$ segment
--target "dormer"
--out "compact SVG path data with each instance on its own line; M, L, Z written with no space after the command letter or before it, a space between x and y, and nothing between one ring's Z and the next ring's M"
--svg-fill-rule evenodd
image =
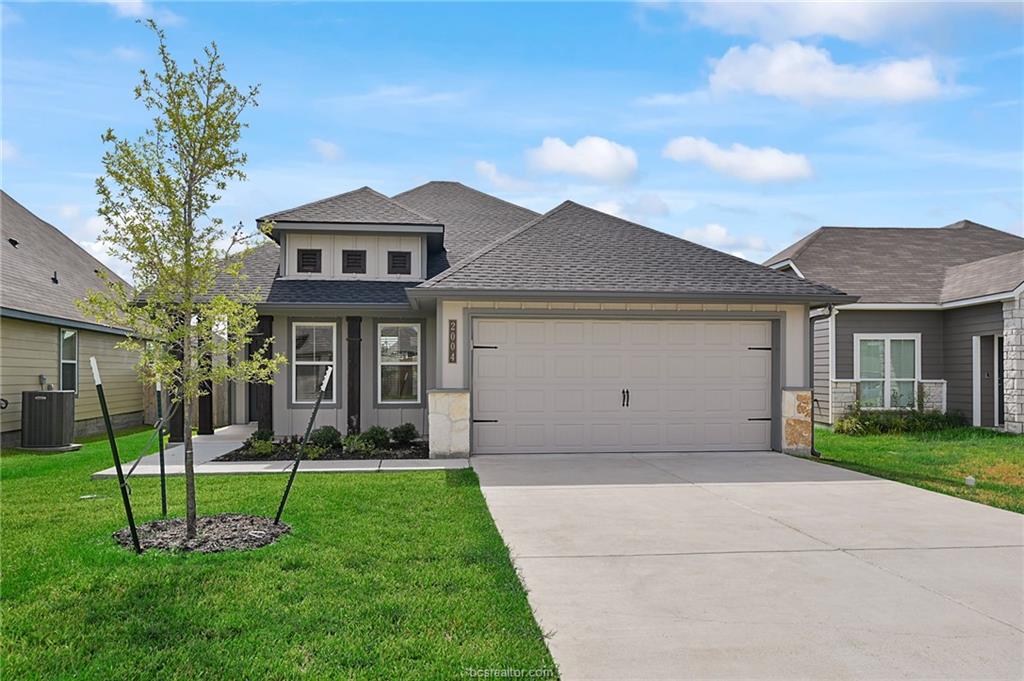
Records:
M289 279L316 279L394 281L421 281L426 280L428 255L443 249L444 226L436 220L412 210L368 187L359 189L258 218L258 223L273 223L271 236L280 246L279 277Z

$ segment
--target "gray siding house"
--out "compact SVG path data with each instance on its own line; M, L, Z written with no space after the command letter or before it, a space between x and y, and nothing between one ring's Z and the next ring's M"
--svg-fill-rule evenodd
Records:
M817 307L811 311L815 421L833 424L855 400L869 408L902 408L921 406L964 414L975 425L1007 428L1010 432L1024 432L1024 313L1024 238L966 220L939 228L874 228L822 227L765 262L769 266L801 280L828 283L860 298L856 303Z
M831 286L808 282L568 201L542 215L454 182L430 182L390 198L366 187L265 216L257 221L271 226L268 242L252 251L245 261L246 282L259 297L260 324L250 340L250 351L268 342L290 360L272 385L235 385L233 422L254 422L281 435L302 432L320 380L329 366L335 374L317 421L349 432L410 422L429 437L432 456L541 451L588 452L766 449L807 452L811 438L809 309L856 300Z

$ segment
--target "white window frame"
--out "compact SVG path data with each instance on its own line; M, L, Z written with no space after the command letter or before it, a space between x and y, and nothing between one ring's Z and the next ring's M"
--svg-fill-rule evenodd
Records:
M890 341L895 340L911 340L915 341L914 403L916 408L918 387L922 380L921 369L922 348L921 341L922 333L888 333L884 334L872 333L854 334L854 378L859 384L862 380L871 381L880 380L874 378L862 379L860 371L860 341L865 340L884 340L883 371L883 405L879 407L866 407L862 405L863 409L873 409L886 410L895 408L891 405L891 393L893 380L907 381L911 379L894 379L892 375Z
M419 322L381 322L377 323L375 336L377 364L376 368L377 376L377 404L382 405L420 405L422 401L423 366L422 345L423 324ZM402 361L386 361L382 360L381 343L381 330L385 327L415 327L417 331L416 362ZM384 366L416 366L417 370L416 393L416 398L412 400L383 400L383 389L382 370Z
M65 390L63 368L65 364L71 364L75 365L75 387L74 391L77 398L79 391L79 356L80 352L79 341L79 330L60 326L58 340L59 361L58 380L58 385L60 390ZM65 332L70 332L74 333L75 347L75 360L66 360L63 353L64 345L64 336Z
M326 394L321 404L336 404L336 399L338 374L337 369L338 354L337 323L333 322L293 321L291 329L291 355L292 403L298 405L315 404L315 400L297 400L297 366L328 366L332 367L331 392L329 398ZM296 348L297 338L296 328L301 327L319 327L331 329L332 342L331 346L332 352L332 361L314 360L298 360Z

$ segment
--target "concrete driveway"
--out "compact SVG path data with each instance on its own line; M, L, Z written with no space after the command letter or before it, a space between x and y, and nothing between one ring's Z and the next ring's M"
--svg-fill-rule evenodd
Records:
M922 679L927 678L1024 679L1024 516L785 455L758 453L479 456L472 459L492 514L520 570L533 607L564 679Z

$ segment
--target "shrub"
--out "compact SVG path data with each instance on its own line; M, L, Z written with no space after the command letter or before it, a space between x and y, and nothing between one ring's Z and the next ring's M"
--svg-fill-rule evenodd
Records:
M344 450L346 454L359 457L368 455L372 453L374 449L370 443L365 439L364 434L352 434L345 437L343 443Z
M374 426L369 428L361 434L362 439L368 444L372 450L384 449L388 448L390 441L390 435L388 430L381 426Z
M260 458L269 457L274 453L274 444L269 440L260 439L252 442L247 448L250 455Z
M919 433L957 428L967 425L966 419L958 413L944 413L940 411L893 410L866 410L855 404L848 413L834 424L834 432L849 435L865 435Z
M328 450L328 448L311 443L304 448L304 458L310 460L315 460L321 458Z
M411 423L406 423L390 429L390 440L398 447L402 448L407 447L420 437L416 427Z
M343 437L339 430L334 427L329 425L325 425L315 430L311 433L309 443L318 447L324 450L336 449L342 446Z
M255 430L246 440L244 446L251 449L256 442L270 442L273 438L273 431L268 429Z

